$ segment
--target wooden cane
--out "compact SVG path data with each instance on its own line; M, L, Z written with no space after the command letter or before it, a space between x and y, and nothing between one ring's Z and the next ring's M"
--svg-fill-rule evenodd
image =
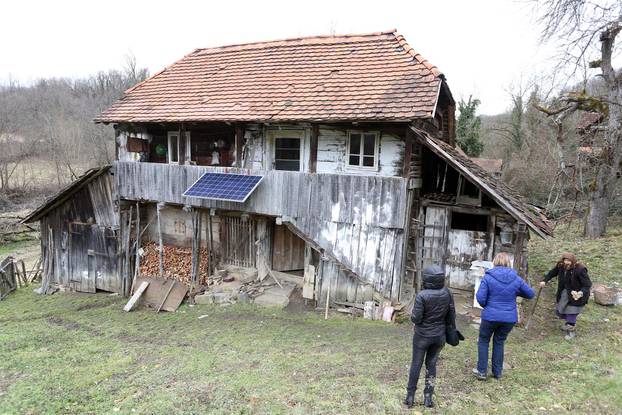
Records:
M530 315L527 321L525 326L525 330L528 330L529 326L536 309L542 290L545 287L540 286L538 290L535 302Z

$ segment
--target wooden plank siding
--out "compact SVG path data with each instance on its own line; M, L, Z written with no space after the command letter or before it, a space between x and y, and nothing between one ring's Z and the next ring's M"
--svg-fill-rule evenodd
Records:
M112 182L108 174L97 176L89 185L82 188L65 201L41 217L41 233L42 257L52 261L52 266L48 275L51 283L73 288L78 291L93 292L98 289L113 292L120 292L121 287L120 276L117 266L117 245L116 234L112 227L118 223L113 207L110 191ZM52 234L53 245L52 250L48 243L50 230ZM102 204L95 205L94 200L101 201ZM102 220L102 224L96 220Z
M251 173L247 170L195 166L179 166L150 163L116 162L115 169L121 199L162 201L173 204L187 204L200 207L283 217L303 234L348 268L349 280L326 268L323 278L337 285L334 300L339 301L351 297L356 290L354 286L360 283L371 287L386 297L397 300L399 296L407 193L406 189L407 179L398 177L358 176L327 174L310 174L283 171L251 172L264 175L264 180L245 204L182 197L182 193L204 173L210 171Z
M121 199L149 201L244 212L293 218L314 216L327 221L348 223L386 228L404 229L407 194L406 190L407 180L399 177L361 176L329 174L310 174L287 171L253 171L244 169L152 163L126 162L115 162L115 174L117 178L118 192ZM183 197L182 193L206 172L228 172L244 174L259 174L264 176L263 181L245 203L241 203Z

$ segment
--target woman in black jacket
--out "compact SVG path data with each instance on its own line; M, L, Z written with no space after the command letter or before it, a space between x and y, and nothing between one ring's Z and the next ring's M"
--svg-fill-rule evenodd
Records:
M556 298L557 304L556 309L556 313L559 318L565 320L562 330L567 332L565 339L570 340L576 336L576 323L578 314L580 314L587 303L590 295L591 281L589 277L587 268L582 264L577 262L575 255L568 253L563 253L560 259L552 270L548 272L541 283L541 286L545 286L547 282L558 276L558 284Z
M434 389L436 374L436 365L439 354L446 341L446 326L451 325L455 327L455 305L450 291L444 287L445 273L439 266L431 266L423 269L423 290L417 294L411 317L411 321L415 324L415 330L413 338L413 351L406 396L404 404L412 408L414 401L414 396L421 368L425 359L426 369L424 395L424 406L433 407L432 396Z

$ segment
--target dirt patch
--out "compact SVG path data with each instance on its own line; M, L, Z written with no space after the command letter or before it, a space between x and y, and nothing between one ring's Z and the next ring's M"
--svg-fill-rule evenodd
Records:
M10 386L19 379L25 375L19 372L7 372L0 370L0 396L4 395Z
M302 288L296 288L292 293L289 298L289 304L285 308L286 312L297 313L301 313L314 312L315 308L315 301L306 299L302 297Z
M101 302L84 304L77 307L76 307L75 311L82 311L94 309L103 308L104 308L116 303L113 301L109 301L111 302Z
M67 321L55 316L52 316L45 319L49 324L63 327L68 330L80 330L85 331L92 335L96 336L100 336L102 335L101 331L81 324L77 322Z

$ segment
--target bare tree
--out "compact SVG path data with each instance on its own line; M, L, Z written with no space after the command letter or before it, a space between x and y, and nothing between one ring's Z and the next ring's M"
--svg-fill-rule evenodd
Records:
M555 41L562 45L559 63L561 67L571 69L569 79L584 67L592 54L598 53L599 57L589 62L589 68L601 69L597 76L602 78L605 88L604 95L592 96L588 95L585 90L563 95L555 108L539 108L551 117L559 128L558 143L563 143L562 122L569 114L579 109L601 112L608 119L604 135L603 149L599 157L597 171L593 181L589 186L589 203L584 232L587 237L593 238L605 235L609 210L613 200L622 157L622 74L612 66L612 59L619 45L618 35L622 29L622 3L618 0L605 0L597 3L589 0L546 0L540 4L540 20L543 26L542 39L546 41ZM563 168L564 162L562 157L560 167Z

